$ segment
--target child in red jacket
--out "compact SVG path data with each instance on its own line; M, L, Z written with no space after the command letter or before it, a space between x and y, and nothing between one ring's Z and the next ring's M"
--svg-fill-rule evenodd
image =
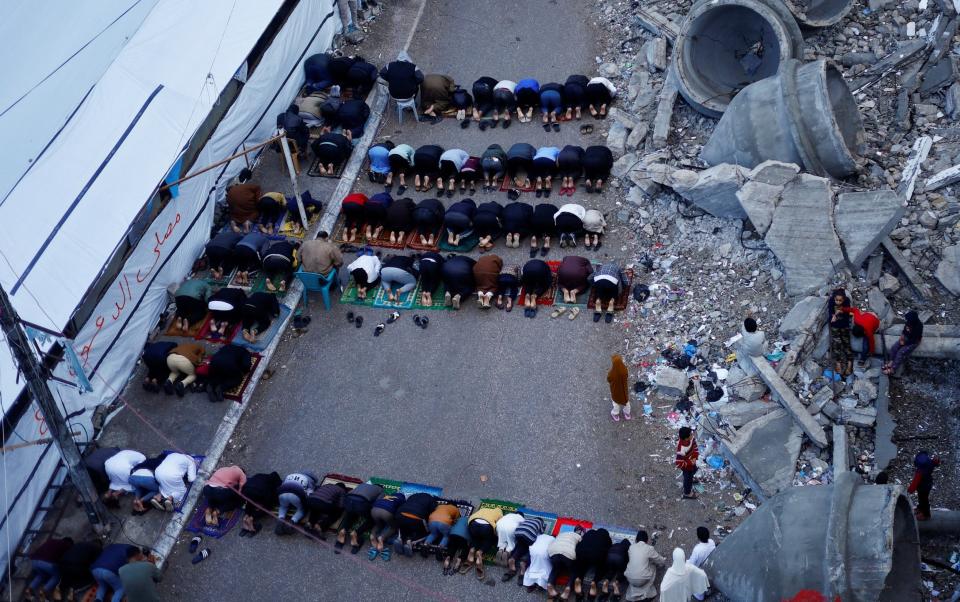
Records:
M922 450L915 455L914 464L916 468L914 477L907 490L909 494L916 492L918 496L918 503L915 514L918 521L929 520L931 515L929 499L929 494L932 488L932 474L934 469L941 464L938 457L934 456L930 456L928 452Z
M678 434L678 440L676 448L676 452L675 465L681 470L683 477L683 499L696 499L696 493L692 491L694 476L697 470L696 464L699 454L696 440L689 427L680 427Z

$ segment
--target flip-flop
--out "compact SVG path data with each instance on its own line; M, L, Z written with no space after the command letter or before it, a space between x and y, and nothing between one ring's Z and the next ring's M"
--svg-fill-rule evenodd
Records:
M353 323L355 320L355 316L354 312L350 311L348 311L346 315L348 323Z
M406 185L402 185L398 188L397 192L401 195L405 193L408 187Z
M489 127L489 123L485 120L481 121L480 120L479 127L480 131L484 131Z
M191 561L194 565L198 564L210 556L211 552L208 548L204 548L204 549L194 556Z
M470 124L470 120L469 119L465 119L461 121L460 125L461 129L466 129L468 128Z
M357 545L352 545L350 549L350 553L355 556L359 551L361 546Z
M363 319L362 316L357 315L354 322L356 328L361 328L363 323Z
M602 313L600 312L594 312L593 318L593 322L598 323L602 317Z
M368 559L371 561L375 560L378 555L380 554L376 548L375 547L371 547L371 548L368 552Z
M623 416L624 420L628 421L632 420L632 415L630 414L624 413Z
M576 307L572 308L571 312L568 316L568 320L573 320L577 318L580 312L581 311L579 307Z
M502 124L502 128L504 129L508 129L511 125L512 124L512 120L505 120Z
M549 254L550 249L549 247L545 247L540 249L540 256L543 257L547 256L548 252Z
M251 532L245 529L241 528L238 533L239 537L250 537Z
M438 188L437 191L437 195L436 193L437 198L442 198L444 194L444 190L442 188Z
M611 414L611 418L614 422L618 422L620 421L620 417L619 413L615 415L613 414Z
M548 188L543 191L543 194L544 198L549 198L551 195L552 190Z
M545 132L549 132L551 127L549 123L545 123L543 124L542 125L543 129Z
M386 321L387 324L390 324L396 321L400 318L400 316L399 312L395 311L389 315Z
M559 132L560 130L560 124L555 122L555 123L552 124L552 128L554 132Z
M429 323L429 318L426 316L421 316L420 323L420 327L425 330L428 327Z
M553 320L557 318L561 315L566 312L566 307L556 307L552 312L550 316Z
M535 258L538 252L538 249L532 246L529 252L529 257L531 258Z
M452 190L447 190L446 195L447 198L452 198L454 193Z
M580 133L584 135L591 134L594 130L594 126L590 124L585 124L580 126Z
M339 542L335 542L334 547L334 553L336 554L340 554L345 544Z
M189 553L194 554L197 550L199 546L202 541L202 538L198 536L194 536L190 541L188 549Z
M385 329L385 324L381 323L380 323L375 327L374 332L374 337L378 337L382 334Z
M381 557L385 562L389 562L391 558L392 554L392 553L389 547L385 547L383 551L379 553Z
M603 242L599 241L594 245L594 251L598 251L601 247Z
M608 311L605 315L604 319L605 323L609 324L612 323L613 319L613 314L609 312Z
M585 187L587 193L593 193L593 185L591 184L586 184Z

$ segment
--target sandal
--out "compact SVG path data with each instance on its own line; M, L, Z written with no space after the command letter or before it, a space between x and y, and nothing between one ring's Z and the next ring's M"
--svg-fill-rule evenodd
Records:
M189 553L193 554L196 553L200 543L202 542L202 537L196 536L191 539L188 549Z
M579 307L573 307L568 317L569 320L573 320L577 318L581 310Z
M611 418L614 422L618 422L620 421L620 417L619 413L617 414L611 414Z
M566 312L566 307L557 307L552 312L550 317L554 319Z
M594 126L591 124L585 124L580 126L580 133L584 135L591 134L594 130Z
M371 547L371 548L368 552L368 559L371 561L375 560L380 553L375 547Z
M208 548L204 548L204 549L194 556L191 561L194 565L198 564L210 556L211 552Z
M560 130L560 124L556 122L552 124L552 128L554 132L559 132Z
M363 323L363 317L358 315L355 319L354 323L356 328L361 328Z
M612 323L613 319L613 313L607 312L604 319L605 323L609 324Z
M381 557L384 561L389 562L391 558L392 553L389 547L385 547L383 551L379 553Z

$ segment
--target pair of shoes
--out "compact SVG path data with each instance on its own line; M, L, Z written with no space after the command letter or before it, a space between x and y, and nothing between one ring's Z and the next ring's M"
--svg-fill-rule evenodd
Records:
M427 316L421 316L415 314L413 317L414 323L418 326L423 329L427 328L429 324L429 320Z

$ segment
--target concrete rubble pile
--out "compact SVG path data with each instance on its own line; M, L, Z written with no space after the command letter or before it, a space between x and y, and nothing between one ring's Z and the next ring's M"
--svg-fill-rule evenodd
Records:
M696 400L692 412L738 474L767 503L804 485L832 487L838 475L830 443L840 431L851 452L845 467L872 477L896 456L888 398L889 382L875 357L842 381L832 378L825 299L831 287L844 286L856 304L880 315L886 350L897 340L906 309L940 306L947 311L920 311L926 329L917 357L960 358L960 327L950 325L960 288L960 205L954 192L960 184L960 130L951 126L960 113L958 16L951 2L870 0L861 6L847 0L812 2L797 0L599 1L598 20L610 30L611 46L597 60L599 71L619 87L618 108L611 112L609 142L617 156L612 186L622 188L625 203L616 209L617 225L633 232L638 248L633 266L651 292L650 299L630 307L624 320L629 359L663 399ZM738 329L745 313L756 317L772 346L762 365L746 370L731 358L737 344L722 344ZM699 364L678 375L675 368L664 368L664 352L691 341L698 343ZM721 400L704 402L703 380L724 391ZM745 592L730 585L734 598ZM823 563L819 552L809 562Z

